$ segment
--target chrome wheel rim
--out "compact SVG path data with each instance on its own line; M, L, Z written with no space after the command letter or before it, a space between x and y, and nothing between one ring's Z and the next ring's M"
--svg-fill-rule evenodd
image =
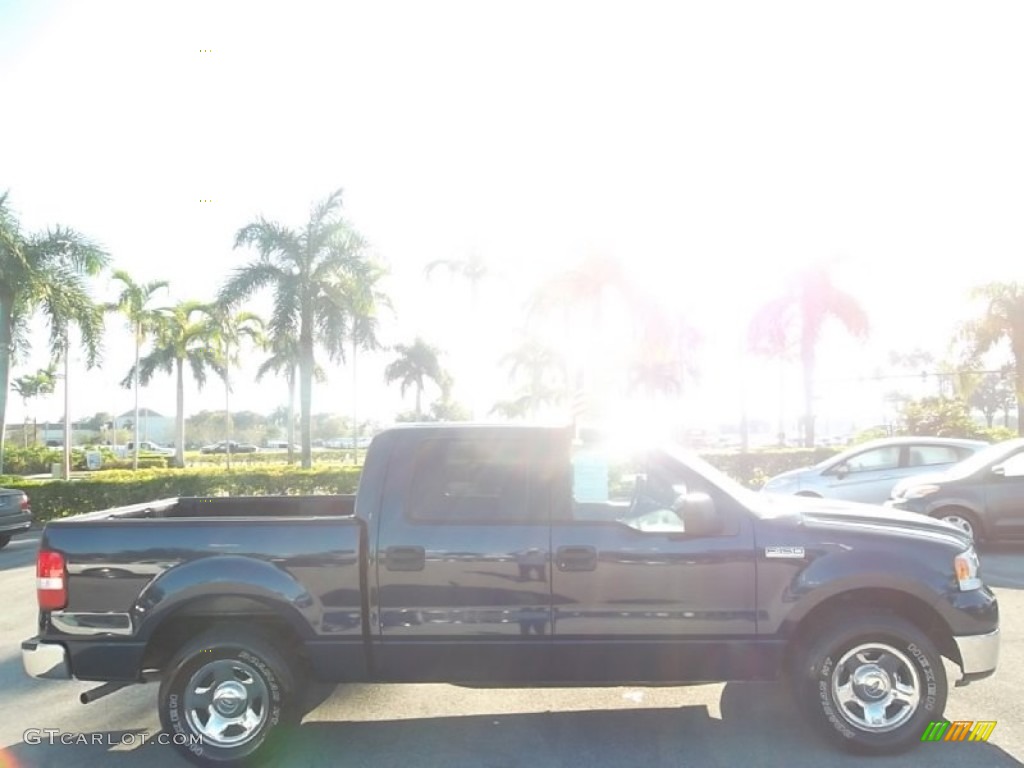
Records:
M943 516L943 521L953 525L968 535L973 539L974 537L973 526L970 520L962 516L954 514Z
M219 747L235 747L246 743L257 734L268 718L269 696L266 684L254 668L246 663L232 658L208 662L192 675L186 689L184 699L187 720L193 731L203 737L204 743Z
M904 653L884 643L866 643L849 650L834 667L831 680L833 698L840 714L849 724L863 731L874 733L883 733L897 729L911 719L919 707L921 698L921 681L917 668Z

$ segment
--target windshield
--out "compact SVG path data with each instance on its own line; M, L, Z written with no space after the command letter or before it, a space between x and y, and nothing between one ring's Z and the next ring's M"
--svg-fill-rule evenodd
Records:
M1024 440L1017 439L1002 442L991 445L948 469L945 474L950 477L961 478L970 476L976 472L1009 456L1024 447Z

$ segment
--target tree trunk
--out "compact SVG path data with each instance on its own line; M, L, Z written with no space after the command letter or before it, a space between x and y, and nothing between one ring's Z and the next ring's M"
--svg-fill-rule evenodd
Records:
M139 367L140 363L141 329L141 323L137 323L136 327L135 342L134 392L134 419L133 470L138 470L138 465L140 449L139 414L139 392L140 376Z
M185 438L184 399L184 359L176 359L176 415L175 422L176 444L176 451L174 459L175 466L181 468L185 466L184 456Z
M311 448L311 408L313 368L313 343L312 314L309 309L304 308L300 331L300 393L301 415L300 420L301 442L301 468L306 469L311 468L312 461Z
M814 381L815 353L813 339L805 337L801 343L801 359L803 371L804 407L803 425L804 445L808 448L813 448L815 443L814 404Z
M7 297L0 297L0 476L4 470L4 446L6 431L6 413L7 397L10 386L10 360L12 352L12 336L13 328L12 301Z
M70 480L71 458L71 443L73 439L70 414L70 384L69 380L70 366L70 339L65 337L64 344L64 440L63 465L63 480Z
M1017 430L1018 436L1024 436L1024 375L1018 374L1016 383L1017 391Z
M353 455L355 459L354 463L358 465L358 447L359 429L357 417L357 386L358 382L356 361L358 345L355 337L353 335L352 344L353 393L352 398L353 428Z
M785 366L785 360L779 359L779 408L778 421L777 442L779 447L785 447L786 439L785 404L786 397L785 376L786 371Z
M224 380L225 384L225 433L226 447L225 451L226 461L226 469L231 470L231 450L232 428L230 409L230 391L229 376L226 368Z
M288 395L287 425L288 457L289 466L294 463L294 452L293 447L295 439L295 412L296 366L290 365L287 375Z
M417 421L422 421L421 400L423 386L421 382L417 382L416 385L415 412Z

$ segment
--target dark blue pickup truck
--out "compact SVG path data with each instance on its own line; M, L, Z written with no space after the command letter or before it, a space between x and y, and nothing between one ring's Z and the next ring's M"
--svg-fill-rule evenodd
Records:
M405 426L373 439L356 496L181 498L82 515L46 525L38 557L39 635L22 643L24 666L30 675L105 682L81 698L90 701L125 685L158 679L160 721L189 759L209 765L246 764L279 748L287 725L302 718L303 680L461 683L498 686L571 685L784 679L820 732L851 751L891 753L917 744L930 720L941 719L948 695L943 655L961 668L960 685L993 674L999 646L997 599L979 578L977 558L967 535L940 520L864 506L749 492L701 460L670 448L646 451L630 475L614 475L574 447L572 432L561 428L462 426ZM621 502L607 493L609 485L630 490Z

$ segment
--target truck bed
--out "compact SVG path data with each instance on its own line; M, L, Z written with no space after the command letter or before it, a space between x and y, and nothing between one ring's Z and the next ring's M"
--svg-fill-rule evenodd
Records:
M311 655L321 650L326 664L340 658L359 668L363 662L365 551L365 525L353 515L354 496L292 496L177 498L105 510L49 523L44 532L41 548L62 554L70 581L65 608L44 614L42 628L47 637L64 643L70 651L72 670L79 679L114 680L136 677L147 642L170 631L189 634L189 620L236 615L282 617L299 632Z

